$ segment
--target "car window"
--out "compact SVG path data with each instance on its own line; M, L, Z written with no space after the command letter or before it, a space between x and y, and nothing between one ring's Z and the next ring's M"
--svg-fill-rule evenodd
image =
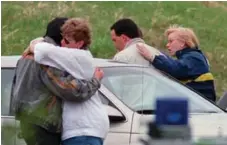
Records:
M117 109L117 107L105 96L104 95L104 94L99 91L98 90L98 94L101 100L102 104L107 105L113 107Z
M99 91L98 90L98 94L101 100L102 104L107 105L109 105L110 101Z
M10 97L11 90L13 77L14 77L15 70L12 68L1 68L1 115L6 116L11 114L9 114L10 100L11 100Z
M221 111L220 109L199 95L181 84L170 79L154 69L145 67L140 68L136 67L113 67L109 68L103 68L105 76L101 82L114 94L123 102L129 107L135 111L148 110L155 110L155 103L157 98L166 97L172 97L187 98L189 101L189 106L190 112L194 112L198 113L205 112L217 112Z

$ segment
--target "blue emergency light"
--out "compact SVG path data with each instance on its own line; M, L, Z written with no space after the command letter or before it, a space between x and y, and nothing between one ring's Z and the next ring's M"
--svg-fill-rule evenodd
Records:
M158 125L188 125L188 100L183 98L159 98L161 99L157 99L156 104L156 117L155 124Z

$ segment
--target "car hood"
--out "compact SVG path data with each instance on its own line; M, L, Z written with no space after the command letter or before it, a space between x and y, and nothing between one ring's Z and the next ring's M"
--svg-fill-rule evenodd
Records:
M222 136L227 136L227 114L225 113L213 113L209 114L195 114L191 115L189 120L192 133L194 139L197 139L201 137L215 136L224 135Z
M192 136L193 140L196 140L202 137L214 137L220 135L226 136L227 138L227 114L225 113L200 113L198 114L191 114L189 118L190 128L191 128ZM136 127L132 130L136 132L137 128L140 134L142 134L147 133L148 129L147 123L148 124L152 119L153 121L154 117L153 115L142 115L139 120L140 120L140 122L138 128L135 126L133 127Z

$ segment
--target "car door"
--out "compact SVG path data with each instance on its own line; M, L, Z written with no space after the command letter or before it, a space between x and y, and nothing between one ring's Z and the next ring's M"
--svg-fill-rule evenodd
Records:
M117 145L115 144L129 145L130 139L130 134L131 130L132 120L133 111L131 110L124 104L113 94L106 88L102 85L102 86L99 91L99 95L104 105L108 106L107 109L110 123L110 127L109 132L104 142L104 145ZM116 116L113 115L113 113L114 111Z
M15 69L14 68L2 67L1 70L1 111L1 123L2 131L1 129L2 137L2 145L24 145L25 143L22 139L18 138L19 128L19 122L15 120L14 114L10 113L11 98L10 94L11 92L12 82L15 71Z

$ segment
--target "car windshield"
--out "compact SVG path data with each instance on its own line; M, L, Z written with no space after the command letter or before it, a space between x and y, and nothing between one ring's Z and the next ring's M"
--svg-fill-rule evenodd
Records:
M191 113L204 113L219 112L223 112L218 107L208 101L198 94L181 84L169 78L155 69L150 67L107 67L103 68L105 76L102 81L103 85L108 89L124 103L130 108L135 111L139 112L144 110L151 111L155 110L155 103L157 98L168 97L172 97L187 98L189 102L189 109Z

